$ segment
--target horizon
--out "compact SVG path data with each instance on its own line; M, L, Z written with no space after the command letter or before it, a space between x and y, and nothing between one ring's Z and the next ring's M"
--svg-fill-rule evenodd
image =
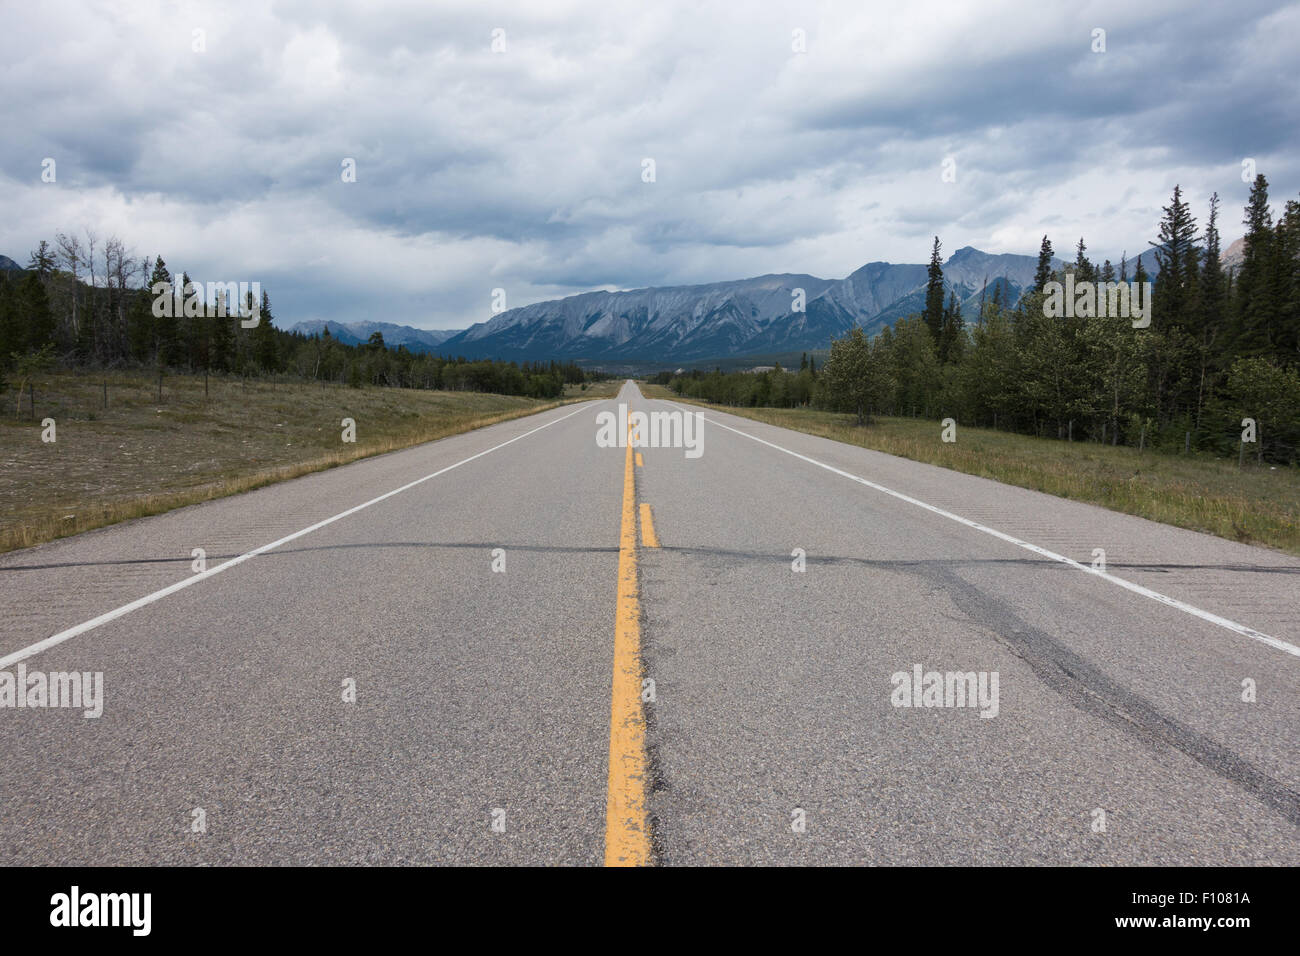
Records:
M871 265L924 265L924 262L890 262L886 260L874 260L862 264L844 276L832 277L793 272L765 273L758 275L673 286L648 286L621 288L598 288L579 290L553 299L544 299L513 306L498 315L540 304L561 301L585 295L602 294L631 294L672 289L687 289L732 284L741 284L767 278L811 278L829 282L838 282ZM272 322L276 327L293 332L300 326L321 325L348 328L364 325L386 325L422 332L439 332L458 333L491 320L495 314L463 328L422 327L386 319L360 318L349 319L325 318L295 319L291 321ZM973 246L962 246L942 260L945 267L960 253L968 250L992 257L1023 254L1015 253L990 253ZM1126 258L1130 264L1140 257L1154 254L1154 247L1150 245L1138 255ZM1053 261L1068 270L1073 263L1054 253ZM196 286L204 283L202 276L190 275ZM21 268L23 264L1 252L0 257L7 258ZM1121 260L1103 257L1118 269ZM1244 236L1223 245L1224 252ZM204 300L210 303L214 300L209 293ZM1147 263L1146 267L1150 270L1155 263ZM1024 258L1035 259L1033 255L1023 255Z

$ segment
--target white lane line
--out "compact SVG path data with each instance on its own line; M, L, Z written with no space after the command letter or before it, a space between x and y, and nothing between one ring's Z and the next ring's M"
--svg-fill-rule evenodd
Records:
M239 564L255 556L265 553L421 484L531 435L581 412L585 409L581 407L563 416L428 475L422 477L303 529L182 580L83 623L60 632L0 659L1 670L150 604Z
M1300 647L1106 572L1082 563L927 503L760 438L712 419L706 419L710 423L903 501L987 534L1049 559L1091 574L1130 591L1257 641L1300 658ZM667 403L680 408L687 408L674 402Z

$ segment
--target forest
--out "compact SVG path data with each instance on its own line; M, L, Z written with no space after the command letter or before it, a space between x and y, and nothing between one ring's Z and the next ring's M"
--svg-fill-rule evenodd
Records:
M659 380L684 397L737 406L815 407L851 413L864 425L876 415L925 417L1058 439L1238 456L1244 452L1261 461L1295 465L1300 451L1300 202L1290 200L1274 219L1264 175L1253 181L1244 217L1244 256L1235 269L1223 266L1218 195L1211 197L1203 233L1177 185L1163 213L1153 245L1159 268L1152 278L1140 266L1091 262L1082 238L1064 269L1052 269L1053 245L1044 235L1034 282L1014 303L1001 301L999 291L981 297L977 315L966 318L954 294L945 295L938 236L932 248L924 309L869 338L859 327L832 343L830 354L820 370L806 355L798 371L661 373ZM1046 287L1068 274L1074 283L1153 282L1152 322L1143 329L1124 317L1061 316L1047 306Z
M83 236L59 232L53 244L43 240L32 253L26 269L0 269L0 390L19 388L45 370L147 369L153 372L205 373L246 378L275 377L353 385L475 391L540 398L559 398L565 386L603 377L569 362L503 362L446 357L386 346L378 331L365 343L347 345L328 334L308 336L275 328L269 295L263 290L260 302L228 303L218 294L215 301L202 301L203 291L184 274L174 279L162 258L133 257L116 236L102 241L89 230ZM155 289L171 288L176 307L156 308ZM185 301L199 302L200 309L182 308Z

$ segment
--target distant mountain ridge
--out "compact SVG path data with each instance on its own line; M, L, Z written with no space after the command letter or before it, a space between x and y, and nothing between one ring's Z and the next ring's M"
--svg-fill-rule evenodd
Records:
M375 331L382 333L386 346L393 348L404 345L412 352L436 352L442 344L462 330L424 330L391 323L364 321L347 323L323 320L310 320L296 323L288 331L301 333L305 335L320 335L327 327L331 336L342 344L353 345L367 342Z
M871 262L838 281L805 274L777 274L699 285L589 292L512 309L463 330L430 330L384 322L311 320L296 322L287 331L319 336L326 327L341 344L365 343L378 330L388 346L452 356L523 361L558 359L570 360L675 363L751 355L775 355L829 348L831 340L860 324L870 335L923 308L927 265ZM1037 255L990 254L966 245L952 254L943 265L946 292L955 292L968 321L976 316L981 295L1000 291L1003 303L1015 303L1032 282ZM1239 238L1223 251L1224 269L1240 267L1245 240ZM1159 272L1153 247L1139 256L1149 276ZM17 262L0 254L0 270L24 271ZM792 311L794 290L803 289L805 311ZM1128 260L1128 276L1132 279L1136 260Z
M822 349L857 324L870 334L923 307L927 265L871 262L838 281L802 274L778 274L718 283L609 292L589 292L509 310L447 339L439 349L447 354L517 360L566 359L681 362L727 356ZM1037 255L989 254L968 246L957 250L943 265L946 290L956 294L967 318L976 315L980 296L1000 290L1003 302L1015 303L1032 282L1037 265ZM1140 257L1149 274L1158 271L1151 248ZM802 288L806 305L803 312L792 311L793 295ZM1130 280L1135 263L1129 260Z

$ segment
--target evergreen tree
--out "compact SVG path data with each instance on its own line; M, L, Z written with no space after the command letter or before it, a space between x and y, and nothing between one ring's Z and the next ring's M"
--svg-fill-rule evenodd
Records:
M1294 363L1299 358L1297 336L1300 332L1297 314L1297 267L1300 263L1300 204L1293 200L1288 203L1273 232L1267 272L1267 289L1266 298L1269 304L1269 313L1266 326L1269 355L1279 363Z
M944 284L940 251L941 245L939 237L935 236L930 260L927 272L927 283L923 318L931 333L933 341L937 344L941 335L944 317Z
M279 372L280 364L275 331L272 324L272 317L268 294L263 290L258 324L252 328L253 359L261 369L271 372ZM382 348L382 335L380 340Z
M1170 205L1162 208L1164 214L1159 227L1158 242L1149 243L1156 249L1155 255L1160 268L1155 285L1155 312L1163 328L1176 327L1187 329L1195 325L1195 309L1200 250L1196 245L1197 227L1189 206L1182 198L1180 186L1175 185Z
M1034 290L1041 293L1047 283L1051 281L1052 271L1051 263L1053 255L1053 246L1045 234L1040 247L1037 266L1034 278Z
M1077 246L1075 266L1075 282L1094 282L1096 279L1094 266L1086 255L1086 246L1081 236Z
M152 306L158 295L167 294L172 296L172 315L156 317L152 323L154 336L153 347L154 361L160 366L165 367L172 364L176 359L178 332L178 321L175 316L175 292L155 291L161 289L160 283L165 283L170 290L172 282L172 277L161 256L157 256L149 280L147 293L150 304L152 318Z
M1199 431L1206 397L1206 392L1215 359L1216 345L1221 345L1226 317L1226 281L1221 264L1221 240L1217 224L1219 201L1217 192L1211 196L1209 215L1205 232L1205 246L1200 278L1197 288L1198 303L1194 333L1196 342L1198 368L1197 381L1196 426Z
M1237 276L1233 329L1233 353L1244 356L1258 356L1269 352L1268 324L1273 315L1272 303L1268 300L1268 267L1273 258L1272 241L1272 217L1268 202L1268 184L1263 174L1258 174L1251 188L1243 222L1246 227L1243 261Z
M182 272L180 286L182 309L178 322L179 330L179 344L177 360L183 363L190 369L206 367L207 359L206 352L207 326L206 307L201 286L196 286L186 272ZM194 314L194 306L190 304L193 299L201 305L198 314Z
M42 281L47 280L54 270L56 262L54 251L49 247L48 241L41 239L36 250L32 252L29 260L28 269L37 272Z

